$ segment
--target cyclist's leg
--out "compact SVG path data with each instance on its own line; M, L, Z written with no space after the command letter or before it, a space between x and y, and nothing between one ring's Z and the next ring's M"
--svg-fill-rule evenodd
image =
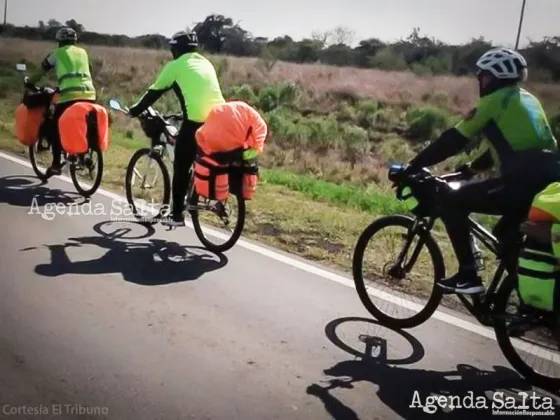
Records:
M52 164L48 171L54 175L61 175L61 168L62 148L59 129L58 122L65 110L75 103L75 101L71 101L60 104L55 105L55 107L51 123L50 128L51 137L50 137L53 156Z
M184 201L190 180L188 172L194 161L196 156L196 149L195 133L202 124L185 119L179 131L175 147L175 158L173 168L172 193L172 213L170 219L165 224L176 226L184 226L184 219L183 215L184 207Z
M457 274L437 282L442 287L453 292L467 294L478 293L484 290L481 278L477 274L474 256L470 241L470 233L468 223L468 217L471 212L486 214L499 215L507 213L509 204L506 199L506 192L502 179L491 179L482 181L476 181L465 184L461 189L451 192L442 198L445 203L446 211L442 218L451 242L459 264L459 270Z

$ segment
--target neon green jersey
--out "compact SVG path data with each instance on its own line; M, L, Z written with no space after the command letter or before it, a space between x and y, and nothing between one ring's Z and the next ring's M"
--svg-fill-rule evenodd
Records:
M45 58L39 71L29 79L31 83L35 83L41 79L50 70L55 69L60 91L60 96L58 102L62 103L75 100L96 100L96 91L92 79L88 54L84 49L73 45L67 45L57 48Z
M500 164L514 153L531 149L557 151L558 147L557 142L553 134L545 112L538 99L519 86L501 88L493 93L480 99L477 105L465 119L456 125L456 129L464 136L472 140L481 133L485 136L486 145L492 156L494 164Z
M150 90L162 91L173 89L179 98L182 107L189 120L196 122L204 122L212 108L216 105L225 102L214 66L210 61L198 53L187 53L172 61L165 65L154 84L149 87Z

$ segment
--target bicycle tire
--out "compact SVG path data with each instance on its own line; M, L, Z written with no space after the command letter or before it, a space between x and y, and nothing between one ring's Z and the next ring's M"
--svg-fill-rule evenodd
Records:
M136 219L151 224L157 223L166 207L168 208L170 203L171 189L170 174L161 156L157 154L150 156L151 152L151 148L144 148L136 151L131 158L127 167L125 178L125 189L127 201L132 208L133 213ZM132 177L134 174L134 168L138 160L145 155L148 155L151 159L155 160L158 165L163 177L164 191L162 203L162 207L157 214L150 218L145 217L139 214L134 202L134 198L132 192Z
M97 161L97 172L96 177L93 184L90 189L85 189L80 185L77 174L75 164L70 164L70 173L72 181L75 187L79 194L85 198L91 197L97 190L101 184L103 173L104 162L103 161L103 153L97 149L96 153L98 158Z
M359 238L355 247L353 258L353 277L357 293L361 302L368 312L381 323L389 328L396 329L405 329L417 327L429 319L438 307L443 296L443 291L437 286L436 281L445 277L445 267L442 253L438 245L429 232L424 232L425 245L428 249L434 268L434 282L430 296L424 308L415 315L408 318L400 319L394 318L383 313L372 301L367 291L362 272L364 252L367 245L371 238L382 229L393 226L403 227L408 229L413 225L414 221L410 216L399 215L381 217L371 223L362 233Z
M527 380L542 388L554 391L560 390L560 378L553 379L537 372L523 361L515 349L507 332L506 317L506 310L508 298L513 290L515 290L517 284L515 275L508 275L500 287L496 295L494 311L495 316L493 326L494 331L498 345L503 355L510 365L522 376Z
M44 172L41 172L37 163L37 159L36 155L35 148L37 145L42 139L38 139L36 143L30 146L28 146L29 157L32 168L35 174L40 180L44 182L48 180L52 175L50 177L47 173L47 169L49 168L46 168ZM50 143L49 146L50 148Z
M235 197L238 205L238 217L236 225L230 238L223 245L216 245L205 237L199 218L198 211L196 210L189 210L194 229L197 236L201 243L209 250L216 253L221 253L229 250L236 244L239 239L244 228L246 216L246 203L242 196L238 194L232 195L229 197ZM193 187L192 197L190 197L189 202L198 203L198 195Z

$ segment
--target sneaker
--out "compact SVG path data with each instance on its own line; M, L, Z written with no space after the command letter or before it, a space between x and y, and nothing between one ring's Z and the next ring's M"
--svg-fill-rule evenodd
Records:
M178 214L180 215L173 214L168 217L163 219L162 221L162 225L172 227L184 227L185 225L184 217L182 213Z
M478 275L469 273L467 274L460 272L451 277L437 282L438 286L439 286L447 291L452 293L465 294L476 294L481 293L485 290L483 285L482 280Z
M62 171L62 165L53 165L47 169L46 174L49 177L57 175L61 175Z

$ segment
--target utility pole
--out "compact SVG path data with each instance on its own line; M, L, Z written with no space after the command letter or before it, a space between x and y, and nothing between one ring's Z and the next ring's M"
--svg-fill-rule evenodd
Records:
M522 27L524 16L525 8L526 4L526 0L523 0L522 2L522 6L521 11L519 25L516 43L515 49L518 50L520 38Z
M4 15L3 30L5 30L7 23L7 14L8 4L8 0L5 0L4 11Z

